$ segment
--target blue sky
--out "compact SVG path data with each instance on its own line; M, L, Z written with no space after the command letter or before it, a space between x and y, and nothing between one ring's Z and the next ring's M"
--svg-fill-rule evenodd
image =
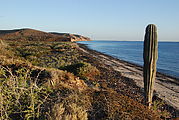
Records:
M146 26L150 23L156 24L158 28L158 32L159 40L172 41L179 41L179 0L0 0L0 29L30 28L46 31L64 32L80 34L91 38L97 40L143 40L144 32Z

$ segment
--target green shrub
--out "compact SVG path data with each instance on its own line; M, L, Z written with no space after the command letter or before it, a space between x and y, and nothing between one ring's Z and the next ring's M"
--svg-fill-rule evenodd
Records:
M78 63L66 66L60 69L65 70L72 73L77 76L81 78L81 79L88 80L93 80L95 76L100 75L100 73L98 69L90 64L85 62L82 62Z
M4 120L9 119L17 120L18 119L44 119L46 115L43 108L44 108L44 103L48 97L51 92L50 90L42 86L38 86L37 83L38 79L39 79L37 75L34 80L31 76L31 70L24 67L19 67L17 68L12 65L11 64L11 68L7 67L5 67L1 65L0 68L0 115L0 119Z

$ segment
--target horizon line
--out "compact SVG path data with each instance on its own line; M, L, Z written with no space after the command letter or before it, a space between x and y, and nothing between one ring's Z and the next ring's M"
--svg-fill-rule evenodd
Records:
M109 40L105 39L104 40L100 39L94 39L91 41L145 41L143 40L113 40L115 39L111 40L113 39ZM157 40L160 42L179 42L179 40Z

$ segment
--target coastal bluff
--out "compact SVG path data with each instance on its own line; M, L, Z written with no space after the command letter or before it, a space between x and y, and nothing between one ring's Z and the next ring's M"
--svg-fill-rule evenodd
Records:
M85 37L81 35L66 33L48 32L50 33L37 30L31 29L15 29L13 30L0 30L0 39L12 41L61 41L66 42L83 41L90 41L91 39L87 37Z
M61 36L64 38L65 38L72 42L75 41L91 41L91 39L87 37L85 37L81 35L74 34L66 33L61 33L51 32L51 34Z

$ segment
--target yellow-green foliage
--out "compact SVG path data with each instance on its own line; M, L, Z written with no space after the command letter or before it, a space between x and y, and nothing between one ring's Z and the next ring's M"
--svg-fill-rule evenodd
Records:
M19 42L21 43L15 42L9 42L13 50L14 52L15 50L16 55L21 57L23 59L27 60L33 64L34 65L40 66L43 67L60 68L74 63L79 62L78 57L80 56L76 49L75 50L76 45L68 42L65 43L61 42L40 42L36 41L34 42L26 41L24 42Z
M39 79L38 76L31 77L31 73L34 71L22 66L17 66L13 64L10 64L6 66L0 64L0 103L1 101L0 110L0 119L4 120L9 119L26 119L43 118L45 117L45 113L43 111L43 105L49 95L51 91L50 91L46 88L42 86L39 86L38 83Z

